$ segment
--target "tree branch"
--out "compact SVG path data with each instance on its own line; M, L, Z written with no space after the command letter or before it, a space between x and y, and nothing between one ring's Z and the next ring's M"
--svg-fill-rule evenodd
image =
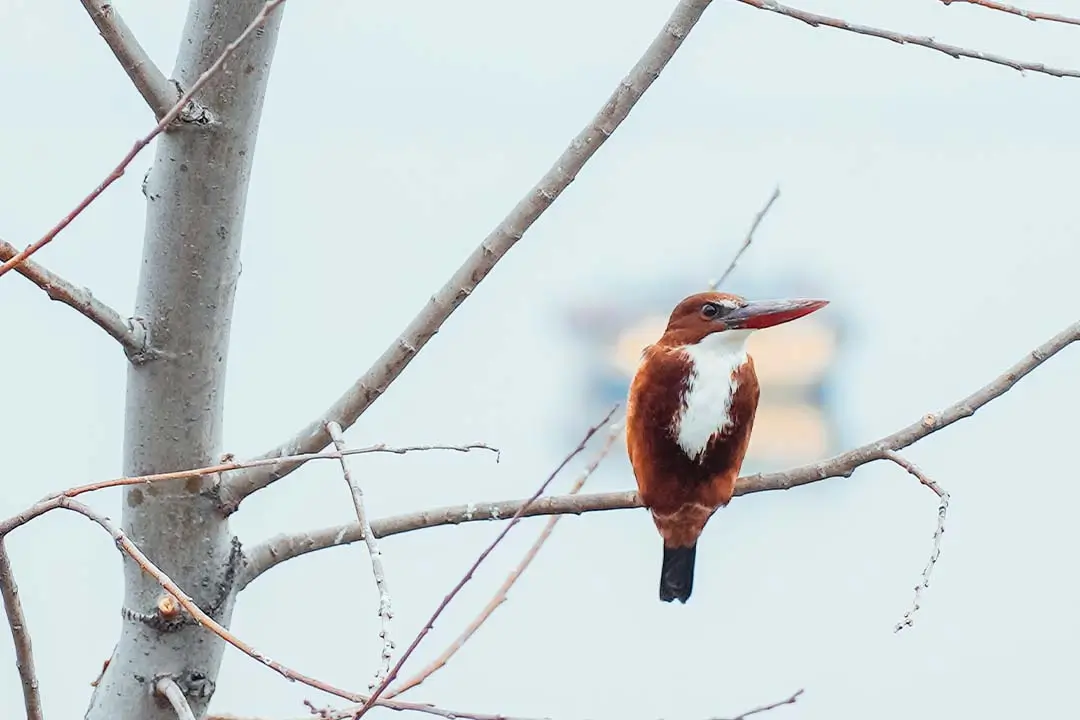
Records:
M363 500L363 491L352 478L347 459L344 453L347 449L340 425L332 421L326 425L338 456L342 470L343 476L350 491L358 523L361 529L368 552L374 577L379 595L378 613L381 625L379 636L381 641L380 664L373 680L369 685L369 690L380 684L390 671L390 665L395 645L392 639L391 628L393 614L391 600L381 559L381 551L372 533Z
M754 236L759 226L772 207L775 202L780 196L780 188L778 184L762 209L756 214L742 244L736 252L725 271L719 278L708 283L709 290L714 291L718 289L736 268L738 262L754 240Z
M178 92L147 54L132 33L110 0L81 0L82 4L122 67L157 118L162 119L174 105Z
M133 543L127 535L108 518L80 502L66 498L60 498L59 503L51 509L64 509L81 515L104 529L113 539L119 550L136 563L140 571L153 578L188 614L199 625L213 633L245 654L290 680L301 683L355 703L372 704L368 696L341 689L298 672L270 658L238 638L208 615ZM523 720L500 715L475 713L445 709L422 703L377 699L373 704L395 710L419 712L438 716L450 720L461 718L465 720Z
M479 555L463 576L439 604L387 675L375 689L369 698L354 716L353 720L360 720L376 703L400 673L402 667L422 641L433 628L436 621L457 595L473 577L478 568L520 521L524 513L547 489L558 474L569 464L572 459L582 452L596 432L607 423L618 408L615 404L600 422L588 429L579 444L566 455L535 492L518 510L497 536Z
M125 487L214 475L244 468L274 463L278 460L258 460L243 462L230 461L188 470L120 477L73 487L50 495L21 512L0 522L0 537L43 514L57 508L63 498L73 498L86 493L114 487ZM371 446L346 450L340 453L333 451L297 456L299 460L338 459L339 455L346 456L381 452L395 454L403 454L414 451L443 450L459 452L468 452L475 449L484 449L495 453L498 462L499 450L486 444L475 444L455 446L447 445L426 445L395 447L378 444Z
M803 694L804 690L800 689L788 697L780 701L775 702L760 706L744 712L729 720L744 720L748 717L773 710L786 705L795 704L800 696Z
M449 661L479 629L501 604L505 602L510 590L536 557L550 536L562 515L552 515L521 561L510 573L489 602L480 613L452 643L434 660L413 676L384 694L384 698L391 699L421 684L428 678L446 665ZM603 445L572 485L568 493L569 497L577 494L610 451L615 441L621 434L624 426L620 423L613 427ZM365 533L371 529L365 528Z
M83 209L114 180L146 142L157 136L152 165L144 180L145 226L133 316L142 317L151 343L162 355L157 361L127 368L122 471L131 476L206 465L221 457L226 377L233 310L239 278L245 207L284 0L190 0L172 74L187 91L151 133L138 142L112 175L78 206ZM235 604L235 574L239 569L240 553L227 519L217 510L213 477L159 483L153 488L126 486L121 503L124 532L223 626L230 624ZM159 615L160 585L129 561L123 564L124 588L120 632L113 658L93 693L85 720L176 720L173 710L149 691L148 680L163 670L197 668L205 688L215 684L226 645L193 623L182 623L167 635L140 620L146 615L172 625L173 620ZM214 114L205 128L165 133L196 93ZM196 717L205 715L210 693L196 691L186 696ZM75 216L73 212L52 234Z
M834 477L850 477L858 467L878 460L889 459L888 452L900 450L962 419L970 417L980 408L1009 391L1018 381L1065 348L1080 339L1080 322L1071 325L1038 347L987 385L939 412L926 414L921 420L880 439L830 458L786 471L751 475L738 479L734 494L740 496L760 492L790 489ZM341 525L298 534L277 536L251 549L237 582L242 589L269 569L292 558L311 552L360 540L359 528L354 525ZM445 507L384 518L372 522L372 532L379 537L445 525L510 518L522 509L526 501L508 500ZM522 517L615 510L642 507L635 491L596 494L544 497L528 506Z
M198 78L148 134L138 140L120 162L100 184L79 202L74 209L42 237L0 265L0 277L17 266L53 240L111 185L122 176L135 157L185 111L189 103L221 68L225 62L254 32L265 24L271 13L286 0L267 0L262 9L242 32L224 48L221 54ZM207 113L197 121L201 124L213 124L213 118Z
M55 274L32 261L26 261L16 267L16 271L42 289L50 299L68 305L94 323L120 343L129 359L136 364L144 362L153 355L148 345L145 330L139 325L133 325L112 308L95 298L88 289L77 287ZM17 255L19 250L5 241L0 240L0 261L6 261Z
M172 707L177 716L177 720L196 720L196 719L187 701L183 691L172 677L165 676L158 679L154 685L154 690L156 694L165 698Z
M1069 17L1057 14L1028 10L1010 5L989 0L939 0L947 6L953 3L964 3L1002 12L1018 16L1033 21L1042 20L1073 25L1080 25L1080 18Z
M886 450L885 458L895 463L917 479L924 485L936 494L940 500L937 515L937 524L933 537L933 546L931 554L922 574L920 583L915 586L912 607L907 611L902 619L894 628L894 632L898 632L914 624L914 615L920 608L920 603L923 591L928 589L932 573L940 556L941 548L941 542L945 529L946 516L950 499L949 493L942 488L939 484L927 476L918 466L892 450Z
M656 38L585 129L577 135L551 168L488 236L370 368L329 408L288 441L259 457L272 458L318 451L330 442L324 424L333 419L347 429L379 398L451 315L540 216L570 184L588 161L626 118L634 106L663 70L709 5L711 0L681 0ZM246 496L265 487L299 467L299 463L284 462L278 467L247 472L230 479L223 494L225 509L235 509Z
M31 640L22 607L10 560L2 537L0 537L0 595L3 599L8 622L13 638L16 660L16 665L21 681L27 720L42 720L43 716L40 693L33 655Z
M848 22L842 19L816 14L781 4L772 0L736 0L742 3L759 9L783 15L803 22L814 27L826 26L867 36L882 38L898 44L911 44L946 54L956 59L968 58L1008 67L1020 71L1027 71L1045 74L1057 77L1080 77L1080 70L1050 67L1043 64L1015 60L998 55L938 42L927 36L917 36Z

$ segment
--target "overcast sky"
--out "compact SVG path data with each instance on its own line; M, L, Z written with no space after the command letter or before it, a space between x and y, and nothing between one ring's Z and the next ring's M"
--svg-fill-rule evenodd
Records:
M375 517L450 503L526 496L566 451L566 437L597 419L572 415L578 378L558 315L573 298L652 287L657 276L689 276L736 246L749 220L777 182L784 192L732 282L799 269L829 291L835 313L858 326L841 387L851 442L872 441L977 388L1078 317L1080 81L1026 73L801 23L726 0L717 0L624 126L347 438L352 444L489 441L503 450L499 465L485 454L366 457L352 461ZM727 715L807 689L797 705L775 715L810 720L1056 716L1075 706L1080 590L1076 569L1078 351L1070 348L982 412L906 453L953 493L942 557L914 628L894 634L930 550L937 498L894 466L875 466L810 488L738 499L711 522L700 544L694 596L686 607L658 602L659 541L646 514L636 511L568 518L495 616L449 666L409 696L454 708L565 720L694 720ZM663 24L675 0L388 2L287 2L251 182L227 389L226 449L242 457L265 450L314 417L362 372L592 116ZM101 180L154 119L75 0L2 0L0 9L0 236L20 247L37 238ZM13 273L1 279L3 400L0 517L14 514L50 491L120 474L125 367L122 352L105 334ZM80 717L120 628L121 566L111 539L75 515L52 514L14 533L8 542L29 619L47 717ZM233 630L279 661L336 684L363 690L378 659L376 596L362 545L310 555L268 573L240 597ZM1080 69L1080 30L933 0L815 0L805 8L1023 59ZM144 217L140 181L153 156L148 149L116 184L36 259L127 314L134 299ZM382 543L403 646L497 528L478 524L403 535ZM246 503L233 528L244 542L350 520L351 504L334 464L312 464ZM228 649L212 709L268 718L303 716L302 700L330 701ZM488 599L542 524L531 520L514 532L417 653L414 669L437 654ZM164 72L170 72L187 6L182 0L115 4ZM10 643L0 639L0 716L20 717L22 701ZM621 457L596 487L634 487ZM109 490L87 501L119 519L121 493ZM1040 10L1080 13L1068 0L1038 0Z

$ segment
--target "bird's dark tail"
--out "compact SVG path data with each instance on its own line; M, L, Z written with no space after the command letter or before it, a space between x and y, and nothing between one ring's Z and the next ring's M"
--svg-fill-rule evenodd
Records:
M674 548L664 547L659 593L662 602L671 602L676 599L685 604L692 592L696 551L696 544L689 547L680 547Z

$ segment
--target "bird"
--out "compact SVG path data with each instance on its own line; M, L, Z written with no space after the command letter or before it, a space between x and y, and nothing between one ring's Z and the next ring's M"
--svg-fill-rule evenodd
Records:
M730 502L750 440L759 398L759 386L753 361L745 346L752 332L801 318L827 305L829 301L814 299L748 300L737 295L714 291L693 294L679 302L671 313L665 331L658 341L644 349L629 388L626 416L626 447L642 504L647 508L664 543L658 596L661 601L686 603L692 592L698 539L712 515Z

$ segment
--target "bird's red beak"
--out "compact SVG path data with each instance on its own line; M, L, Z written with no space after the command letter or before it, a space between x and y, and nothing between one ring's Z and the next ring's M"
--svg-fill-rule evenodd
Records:
M728 329L762 329L791 321L809 314L827 305L830 301L815 299L786 299L782 300L749 301L746 305L726 313L720 319Z

